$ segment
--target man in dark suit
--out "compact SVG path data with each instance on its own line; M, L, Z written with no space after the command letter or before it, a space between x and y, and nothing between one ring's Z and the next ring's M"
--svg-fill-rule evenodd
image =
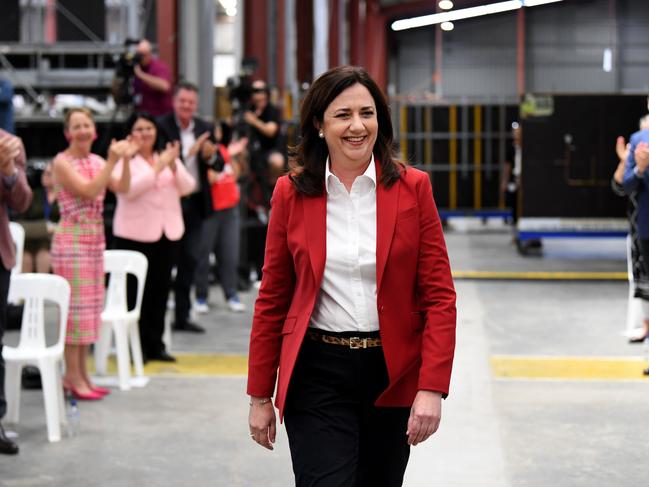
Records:
M217 159L217 148L213 133L213 125L195 116L198 103L198 89L194 84L187 82L180 82L176 88L173 101L173 112L158 119L162 143L178 140L181 145L181 156L187 169L194 177L197 183L195 192L182 199L182 204L185 232L181 241L174 288L175 302L175 317L174 330L202 333L206 330L189 320L191 306L190 293L200 252L199 242L203 221L213 212L210 187L207 177L207 170Z
M20 139L0 129L0 419L6 414L6 403L4 389L4 361L2 357L2 340L6 324L7 299L11 270L15 264L15 247L10 235L8 213L9 209L19 212L25 211L29 206L32 197L32 193L25 176L25 150ZM4 430L0 424L0 454L18 454L18 447L13 441L6 437Z

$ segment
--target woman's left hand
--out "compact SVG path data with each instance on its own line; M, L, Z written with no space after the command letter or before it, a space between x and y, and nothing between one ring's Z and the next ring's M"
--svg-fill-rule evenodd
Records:
M140 144L135 141L133 137L129 135L126 140L127 144L124 156L125 159L131 159L139 152L140 148Z
M176 169L175 161L179 157L180 153L180 145L179 141L167 142L165 149L161 153L159 158L161 162L162 167L169 167L174 173Z
M251 398L251 402L249 416L249 423L250 435L253 440L262 446L272 451L276 438L276 419L273 405L270 398Z
M412 404L407 430L408 444L414 446L424 441L437 431L441 418L441 394L437 392L424 390L419 390Z

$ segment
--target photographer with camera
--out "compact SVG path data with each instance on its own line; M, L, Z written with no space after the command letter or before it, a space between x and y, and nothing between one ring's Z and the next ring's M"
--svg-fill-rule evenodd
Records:
M160 130L160 137L163 144L174 141L179 141L181 146L181 158L185 166L196 182L194 192L181 199L185 231L180 243L176 277L174 282L175 316L174 330L201 333L205 331L202 327L190 321L190 312L191 306L190 293L201 252L200 242L203 223L213 212L211 191L208 179L208 169L216 165L218 154L213 125L195 116L198 105L198 86L188 82L178 82L173 99L173 111L157 119Z
M272 185L273 164L284 164L283 150L278 146L281 120L278 109L270 103L270 91L264 80L257 80L251 83L251 94L247 110L243 114L243 119L249 128L249 141L248 146L249 152L250 178L247 191L249 214L258 219L261 224L249 227L247 236L248 264L252 265L260 281L263 264L266 232L266 226L272 191Z
M151 43L143 38L137 45L133 68L134 80L133 87L137 111L144 111L154 116L162 116L172 111L172 92L173 84L170 70L164 62L153 56Z

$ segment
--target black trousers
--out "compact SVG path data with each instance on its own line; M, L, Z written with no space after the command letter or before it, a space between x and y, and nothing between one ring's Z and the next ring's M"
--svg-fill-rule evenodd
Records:
M150 243L115 237L115 248L120 249L137 251L142 253L148 258L148 266L144 290L139 326L142 349L145 356L155 356L165 349L162 338L164 331L166 308L170 285L171 270L175 264L178 242L168 240L164 235L159 241ZM135 276L129 275L127 279L127 299L129 310L135 306L137 288Z
M312 341L307 337L298 358L287 396L285 419L297 487L401 487L410 452L406 434L409 408L387 408L374 406L374 402L389 383L382 348L355 349Z
M640 252L643 258L644 271L649 277L649 240L639 239Z
M191 306L190 293L200 256L201 247L200 242L202 232L203 216L201 193L196 193L182 200L183 215L185 231L179 243L177 266L177 271L174 283L175 313L176 325L186 323L189 319Z
M2 355L3 341L3 337L7 321L7 301L9 286L11 272L5 268L0 260L0 419L3 418L6 412L5 381L5 364Z

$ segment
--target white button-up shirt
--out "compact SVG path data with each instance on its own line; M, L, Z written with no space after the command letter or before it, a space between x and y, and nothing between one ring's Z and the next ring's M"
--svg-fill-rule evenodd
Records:
M196 138L194 134L194 119L190 122L187 128L183 129L178 120L176 122L179 128L181 142L183 163L188 171L196 181L195 192L200 189L200 182L198 162L196 155L189 156L189 151L196 142Z
M376 201L376 170L373 156L363 175L357 177L354 181L350 193L330 169L330 161L326 163L325 185L327 194L326 235L326 262L320 292L310 322L310 326L332 332L357 331L364 332L375 331L379 329L376 295L377 290L376 277L376 226L377 222Z

